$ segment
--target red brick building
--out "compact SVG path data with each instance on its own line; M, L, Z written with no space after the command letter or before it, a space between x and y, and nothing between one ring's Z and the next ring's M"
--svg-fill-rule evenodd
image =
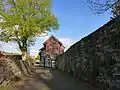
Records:
M65 48L61 42L52 35L53 36L49 37L50 38L43 43L43 46L40 50L40 54L39 52L40 56L40 59L43 63L44 61L44 65L46 61L54 60L55 60L56 56L60 55L60 54L64 53L64 48ZM48 60L48 59L49 59L50 60Z

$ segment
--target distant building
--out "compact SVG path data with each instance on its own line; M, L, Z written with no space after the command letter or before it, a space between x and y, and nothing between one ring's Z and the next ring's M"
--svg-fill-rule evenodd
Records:
M52 35L53 36L49 37L49 39L43 43L43 46L40 50L40 54L39 52L40 57L40 61L44 64L44 68L45 66L50 67L51 62L54 61L57 56L63 53L64 53L64 48L65 48L61 42Z

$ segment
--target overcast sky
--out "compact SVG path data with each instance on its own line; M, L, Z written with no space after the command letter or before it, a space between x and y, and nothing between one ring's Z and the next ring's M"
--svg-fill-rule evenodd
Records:
M36 43L35 45L31 47L31 55L37 55L39 49L42 47L42 43L49 38L50 35L54 35L55 37L61 41L66 48L66 50L73 44L97 29L106 23L110 20L110 15L112 15L108 12L105 12L105 13L101 15L97 15L93 14L87 6L83 1L84 0L53 0L53 5L52 10L54 14L55 14L59 21L60 25L60 27L58 31L54 31L49 33L48 36L37 38ZM6 43L8 44L2 43L1 44L1 49L6 51L13 52L18 52L18 49L16 45L12 43Z

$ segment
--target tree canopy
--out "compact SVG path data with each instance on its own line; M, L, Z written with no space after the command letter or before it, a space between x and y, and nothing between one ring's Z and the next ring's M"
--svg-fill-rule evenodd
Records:
M0 16L1 16L3 20L0 22L0 26L2 29L0 31L1 32L0 36L0 40L5 41L5 42L12 41L16 42L19 46L19 48L22 52L25 51L27 52L27 48L32 45L33 45L35 41L35 37L39 36L44 33L46 33L52 30L57 30L59 27L58 21L54 14L52 13L51 8L51 0L1 0L0 3Z

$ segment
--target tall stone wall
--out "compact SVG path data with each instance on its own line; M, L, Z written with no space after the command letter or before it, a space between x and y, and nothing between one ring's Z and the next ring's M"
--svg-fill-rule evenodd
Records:
M26 61L19 60L6 58L2 57L4 58L0 58L0 86L1 84L6 86L8 84L13 80L19 79L23 77L25 75L30 74L31 70L30 69L29 63Z
M113 74L115 73L119 73L119 72L117 68L119 68L119 66L117 66L120 61L120 24L119 24L120 22L118 18L117 18L110 21L106 24L94 32L87 36L83 38L72 46L63 54L57 57L56 62L56 67L61 70L68 73L74 77L87 82L93 85L94 85L104 88L102 87L107 88L107 85L110 84L110 81L113 80Z

